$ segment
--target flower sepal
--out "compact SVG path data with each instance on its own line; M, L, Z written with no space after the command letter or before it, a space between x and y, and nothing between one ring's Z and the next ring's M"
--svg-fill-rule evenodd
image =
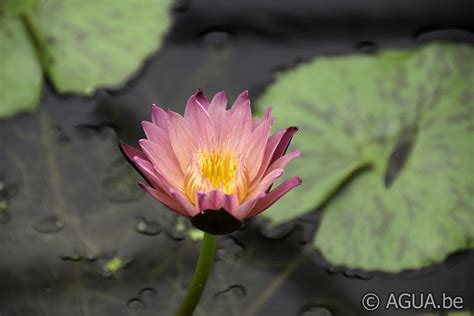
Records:
M230 214L230 213L223 208L216 210L212 209L204 210L199 213L191 218L191 223L197 228L207 233L215 235L222 235L229 234L236 231L241 229L244 223Z

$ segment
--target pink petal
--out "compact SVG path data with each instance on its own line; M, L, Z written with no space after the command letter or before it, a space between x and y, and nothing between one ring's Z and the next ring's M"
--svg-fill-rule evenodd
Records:
M159 180L154 171L153 165L147 158L145 154L138 150L132 147L122 143L119 146L122 152L129 162L145 179L145 180L153 186L159 186Z
M197 194L197 205L199 209L199 212L210 210L219 210L223 209L227 212L234 217L240 207L237 196L234 194L226 194L219 190L213 190L207 193L199 192ZM245 208L246 207L251 204L246 204Z
M210 105L209 110L212 111L216 109L225 110L227 105L227 99L224 91L221 91L214 96L210 103Z
M271 124L268 120L258 126L256 130L252 132L247 143L244 148L246 152L245 155L245 164L248 169L249 180L251 183L258 173L262 164L265 151L266 145L268 141L268 137L270 132Z
M240 205L236 211L232 215L237 218L237 219L242 220L248 217L249 212L253 209L258 201L265 197L266 193L265 192L261 192L253 199L247 201Z
M134 164L141 170L139 170L144 177L151 185L154 189L161 190L165 194L169 194L169 189L172 188L181 191L183 190L181 183L175 183L173 179L168 176L161 171L157 167L152 165L148 160L144 160L138 157L134 157Z
M249 100L249 97L248 90L244 90L243 92L239 94L239 95L235 100L232 106L232 108L234 107L238 107L245 103Z
M119 146L120 149L122 153L133 166L133 158L135 157L139 157L143 159L147 159L145 154L139 150L135 148L124 143L120 143Z
M237 195L233 194L225 194L224 196L224 200L223 207L226 211L233 215L236 211L239 205L239 203Z
M186 211L179 203L163 193L148 186L143 183L139 183L140 186L149 194L154 198L172 210L176 212L181 215L189 216Z
M160 107L156 106L158 105L153 104L152 106L151 113L152 123L154 124L163 130L167 132L168 132L168 116L166 112Z
M202 90L200 88L194 95L199 103L207 110L209 107L209 103Z
M277 159L283 155L284 155L290 143L292 138L297 131L298 131L298 127L289 127L286 131L276 149L275 150L271 160L270 163L271 164Z
M253 190L248 193L247 199L252 199L262 192L266 192L269 187L282 175L283 175L284 171L283 169L275 169L277 170L273 170L266 175L258 184Z
M141 159L140 157L136 156L133 159L133 163L140 173L147 181L151 186L156 188L160 187L160 181L155 172L154 173L154 168L152 164L146 159Z
M227 99L224 92L218 92L213 98L209 107L208 112L212 119L214 127L214 131L216 136L216 140L221 140L226 138L229 133L229 126L232 126L232 121L228 112L226 109L227 103Z
M267 209L284 195L292 189L302 183L302 180L298 177L293 177L288 179L273 190L268 193L267 195L257 202L255 206L248 215L248 217L252 217Z
M224 202L224 194L222 191L218 190L212 190L206 193L200 192L197 193L197 207L198 207L200 212L201 212L205 210L218 210L222 208L223 208Z
M253 120L253 125L252 129L255 130L260 124L266 120L270 120L271 121L271 125L273 125L275 118L271 116L272 108L273 107L267 107L262 118L255 117Z
M152 142L151 140L145 139L140 139L139 143L142 149L145 153L147 158L155 167L161 173L173 183L179 184L184 181L184 176L182 171L169 144Z
M236 104L226 113L225 120L224 124L226 124L220 132L223 139L228 140L232 140L233 143L240 145L247 144L249 138L252 131L252 116L250 104L250 101L246 100L248 101Z
M202 148L210 148L215 147L215 137L214 124L208 112L204 108L197 100L195 96L191 96L188 101L185 110L184 118L188 121L193 134Z
M300 156L301 154L302 153L298 150L296 150L283 156L279 158L270 165L267 171L267 172L271 172L276 169L283 169L289 162L295 158Z
M249 188L250 192L257 185L266 172L269 166L271 159L273 156L274 152L281 140L286 131L287 130L280 130L269 137L262 160L261 166L259 171L255 177L250 183Z
M158 143L168 143L169 145L169 137L167 133L156 125L152 123L143 120L141 124L147 138L152 141Z
M196 146L195 143L195 138L188 123L182 116L175 112L169 110L168 114L169 120L169 132L170 142L173 150L176 156L183 171L187 168L191 161L193 152L194 152Z
M194 216L199 213L199 209L195 207L192 204L187 198L178 192L173 189L170 189L170 194L182 207L186 210L187 216L193 217Z

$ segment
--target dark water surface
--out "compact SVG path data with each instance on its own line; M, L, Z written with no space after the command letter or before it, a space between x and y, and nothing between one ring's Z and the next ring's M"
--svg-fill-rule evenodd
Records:
M150 104L156 103L182 112L186 99L198 88L203 88L208 96L224 89L231 100L242 90L249 89L252 98L256 98L271 81L273 74L322 54L373 53L380 49L415 46L433 39L449 39L474 43L474 13L472 1L280 1L177 1L174 10L175 21L163 47L123 89L116 91L100 91L92 98L73 96L57 96L46 83L39 111L0 121L0 315L172 315L190 281L197 257L198 243L193 241L188 231L189 224L178 219L143 193L136 184L139 178L121 157L116 145L119 139L134 145L142 135L139 122L149 118ZM433 292L438 298L443 292L464 298L465 307L474 309L474 251L452 255L444 264L418 271L409 271L398 274L371 273L330 266L316 253L307 250L307 244L317 228L319 214L316 212L276 230L267 229L260 219L253 220L242 231L220 238L216 263L197 315L365 315L360 302L365 292L376 292L384 299L392 292ZM403 312L382 310L370 315L396 315Z

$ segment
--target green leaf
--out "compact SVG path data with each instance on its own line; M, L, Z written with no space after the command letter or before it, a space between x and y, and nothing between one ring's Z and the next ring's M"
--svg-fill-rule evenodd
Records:
M47 75L58 92L63 93L78 93L91 95L100 87L117 88L128 78L139 69L144 60L160 47L161 40L171 21L169 13L172 0L122 1L72 1L58 0L24 1L6 1L0 8L1 66L0 74L1 78L2 96L0 107L0 117L14 114L26 109L32 109L37 104L40 93L41 79L38 64L42 66L43 72Z
M34 109L39 101L42 82L41 66L38 62L34 46L29 40L27 31L19 19L10 17L0 18L0 117L4 117L9 116L21 111L29 111Z
M158 48L162 37L170 24L169 8L171 0L123 1L63 1L42 1L34 14L38 29L46 42L47 55L51 58L47 71L58 92L73 92L91 94L99 87L118 87L127 78L140 67L144 59Z
M400 51L388 51L377 55L319 58L294 70L280 75L259 101L259 105L272 104L279 128L291 125L300 126L300 134L295 137L292 147L300 149L303 154L288 169L287 174L303 176L303 185L289 194L264 214L276 225L306 213L326 203L314 245L330 263L357 268L396 272L404 269L419 268L444 260L448 254L474 246L474 216L474 165L471 160L474 155L474 105L472 89L474 85L474 49L469 46L443 43L428 45L416 50Z

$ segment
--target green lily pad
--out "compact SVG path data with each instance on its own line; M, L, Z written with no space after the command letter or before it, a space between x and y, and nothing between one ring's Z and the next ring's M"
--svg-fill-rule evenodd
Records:
M131 75L138 70L144 60L159 47L164 34L170 24L171 18L169 14L171 0L128 1L111 2L86 0L88 1L42 0L35 1L29 0L16 1L8 0L0 6L0 23L2 27L0 33L2 57L0 70L2 91L2 98L0 106L0 116L7 116L26 109L32 109L37 103L41 85L41 76L38 70L38 63L59 93L78 93L91 95L100 87L117 88Z
M298 125L301 133L295 137L292 147L300 149L303 154L288 169L287 174L302 175L303 183L300 189L291 192L264 214L274 224L279 224L325 205L314 245L330 263L355 268L395 272L405 269L419 268L442 261L451 253L474 246L474 141L474 93L474 47L460 44L437 43L413 50L385 52L377 55L319 58L281 75L259 100L259 109L268 104L273 105L278 127Z
M42 83L42 79L41 68L37 58L34 46L29 40L27 31L19 19L10 17L0 18L0 117L5 117L20 111L26 111L34 109L39 101Z

